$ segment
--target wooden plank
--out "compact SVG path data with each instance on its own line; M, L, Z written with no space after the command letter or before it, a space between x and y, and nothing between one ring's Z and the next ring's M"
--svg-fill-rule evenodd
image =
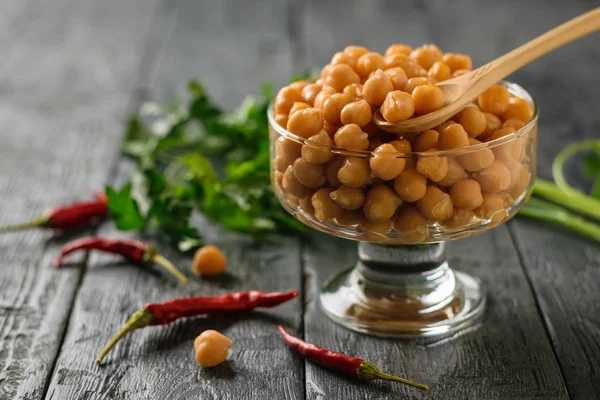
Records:
M333 273L353 264L356 260L355 245L346 241L321 237L305 252L305 269L310 274L312 283L305 319L305 338L328 347L372 360L383 369L431 385L432 391L426 394L404 386L385 383L364 385L352 383L311 364L307 364L307 399L346 398L390 399L399 397L448 399L547 398L564 399L568 397L553 351L517 253L506 227L499 227L493 231L464 240L449 243L448 250L451 262L459 269L475 274L487 285L489 304L483 325L476 330L431 346L421 346L409 341L385 340L354 333L340 327L329 321L317 307L317 296L320 285ZM382 52L389 43L402 42L414 45L431 42L448 51L472 53L475 63L480 64L500 54L499 49L507 50L544 30L540 21L528 21L535 14L532 6L525 5L517 12L502 3L461 1L450 3L420 3L411 9L400 3L374 2L366 8L358 1L327 3L311 1L307 10L308 57L315 65L324 65L333 53L350 44L361 44ZM470 21L486 21L486 35L482 38ZM528 20L526 25L515 23L514 29L506 30L506 20L499 16L508 16L517 21ZM545 16L556 2L552 2L539 11ZM348 29L348 20L359 29Z
M0 127L0 198L4 211L0 217L0 224L25 221L46 207L72 200L90 198L92 189L100 188L108 178L108 165L119 147L121 117L127 105L135 71L141 58L143 42L153 8L143 1L111 1L105 2L58 0L39 2L9 0L0 4ZM1 235L0 296L0 399L39 399L43 397L62 341L73 299L82 274L81 269L69 269L58 273L50 267L52 259L67 237L53 237L51 232L34 231ZM136 12L136 20L125 17Z
M598 293L600 278L600 248L598 244L553 226L524 218L519 218L509 224L514 239L551 337L570 396L574 399L600 398L600 380L598 376L600 369L600 297ZM533 66L531 72L520 77L524 86L534 88L540 111L538 174L544 178L551 179L551 164L555 155L567 144L586 139L598 139L600 93L595 89L600 83L600 78L593 72L600 56L598 35L593 35L572 44ZM549 27L594 6L582 1L575 6L559 8L543 22ZM590 183L581 176L580 159L569 164L566 170L569 181L588 191ZM586 55L575 62L568 62L578 55ZM569 77L557 71L563 71L569 66ZM573 81L570 76L578 76Z
M304 395L303 363L291 354L280 339L275 326L280 323L298 327L302 321L301 300L297 299L276 308L238 315L190 319L167 326L150 328L136 332L121 342L107 358L104 366L96 367L94 359L107 340L124 322L129 314L145 303L190 295L206 295L249 289L275 291L301 288L300 248L297 239L276 237L266 243L258 244L202 220L199 224L208 241L222 247L229 258L228 275L218 279L195 279L186 287L180 286L160 273L152 274L128 265L109 263L115 258L93 255L78 294L63 347L48 394L49 399L88 398L165 398L240 399L267 398L303 399ZM146 83L160 100L168 100L176 93L181 94L187 77L198 76L218 101L228 107L236 105L246 93L258 91L260 80L267 78L282 83L291 73L291 63L286 34L286 6L274 0L268 0L246 5L232 1L213 2L181 1L176 12L176 22L168 39L159 66L152 74L154 81ZM194 338L205 329L216 329L233 339L233 355L229 361L214 369L202 369L194 362L192 345ZM192 260L161 245L167 256L186 271ZM127 176L131 166L124 162L119 166L119 181ZM109 226L105 226L101 234L118 234Z

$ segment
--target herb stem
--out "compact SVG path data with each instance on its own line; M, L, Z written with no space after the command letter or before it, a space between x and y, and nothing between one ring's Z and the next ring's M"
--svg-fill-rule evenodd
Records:
M561 207L541 199L531 198L525 206L519 212L521 215L542 220L563 226L577 232L594 240L600 242L600 225L586 220L581 217L561 208Z
M543 179L538 178L535 180L533 190L534 194L538 195L577 212L594 218L600 221L600 201L575 189L562 189L553 183Z
M600 145L600 141L596 140L587 140L571 144L560 151L553 161L552 170L553 178L557 186L564 191L576 190L567 183L563 173L563 167L567 160L580 152L592 150L596 148Z

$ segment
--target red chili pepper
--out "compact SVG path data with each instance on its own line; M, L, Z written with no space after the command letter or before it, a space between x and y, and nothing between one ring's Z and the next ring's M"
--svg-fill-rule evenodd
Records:
M88 237L75 240L64 245L59 254L55 259L53 263L55 268L59 268L64 257L73 252L80 250L98 250L114 254L119 254L132 261L141 265L153 262L159 264L177 278L184 284L188 282L187 278L169 261L165 257L158 253L157 249L148 243L130 239L94 237Z
M103 217L108 213L107 198L104 192L96 192L96 199L92 201L74 203L56 207L46 210L40 217L29 222L0 227L0 233L8 232L39 227L50 228L61 231L65 231L84 226Z
M296 289L288 292L274 292L268 293L257 291L240 292L217 296L205 296L181 298L162 303L149 303L145 305L131 316L123 327L118 331L101 352L96 361L99 365L106 355L122 337L135 330L153 325L164 325L181 318L224 312L242 311L262 307L273 307L293 299L300 293Z
M309 360L321 365L327 368L341 373L352 378L365 381L377 379L396 381L424 390L428 391L429 387L423 384L418 383L402 378L381 372L373 363L360 358L348 356L344 354L330 350L326 350L316 345L308 343L298 338L291 335L281 326L279 326L279 331L285 342L292 350Z

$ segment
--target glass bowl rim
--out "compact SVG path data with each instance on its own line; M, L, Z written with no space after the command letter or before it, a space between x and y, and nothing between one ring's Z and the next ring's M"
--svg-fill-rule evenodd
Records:
M491 149L514 141L530 132L538 124L539 111L537 103L533 98L530 93L521 86L515 83L503 80L497 83L506 86L511 94L514 94L528 101L533 107L533 118L521 128L510 134L494 140L464 147L455 149L422 152L394 153L384 153L386 157L405 158L451 157L467 154L485 149ZM273 113L273 100L269 105L267 111L268 122L279 134L297 143L309 145L312 147L320 147L345 156L366 157L372 157L383 155L374 151L349 149L315 142L292 133L278 124Z

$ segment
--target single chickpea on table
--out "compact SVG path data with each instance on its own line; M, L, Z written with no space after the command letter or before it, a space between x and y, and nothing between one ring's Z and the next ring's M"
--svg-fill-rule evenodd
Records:
M349 46L333 55L331 62L321 70L320 78L313 82L304 81L292 83L279 91L273 103L273 120L289 133L272 130L275 143L272 164L275 188L284 204L300 212L295 214L303 221L318 228L334 231L338 228L354 231L353 237L376 242L406 244L436 241L432 234L451 234L475 225L494 226L511 216L511 206L524 198L530 186L534 160L528 145L536 136L533 129L514 137L535 115L530 101L515 95L520 92L502 84L494 85L453 117L432 129L404 137L383 132L371 120L377 112L390 123L400 122L436 111L444 106L444 94L435 84L463 74L473 69L471 58L467 54L445 53L434 44L414 48L404 44L392 44L383 55L361 46Z

